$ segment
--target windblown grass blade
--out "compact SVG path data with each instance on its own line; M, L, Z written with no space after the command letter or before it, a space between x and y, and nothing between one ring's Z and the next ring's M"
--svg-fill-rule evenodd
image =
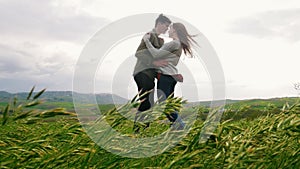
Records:
M46 88L42 90L36 94L33 98L34 100L41 96L44 92L45 92Z
M26 108L31 107L38 105L42 103L42 101L36 100L35 100L31 102L26 104L25 107L28 107Z
M13 105L14 109L17 103L17 97L14 97Z
M14 120L15 120L23 119L29 116L32 111L33 113L33 110L29 110L29 111L23 113L15 117Z
M35 86L33 86L26 99L27 100L29 100L32 95L35 88Z
M9 110L10 105L8 104L5 108L3 114L3 118L2 125L5 125L7 123Z
M57 109L48 110L50 111L45 111L41 113L36 115L37 117L41 117L45 118L52 117L59 115L65 115L72 116L76 116L76 114L71 112L67 112L64 108L55 108Z

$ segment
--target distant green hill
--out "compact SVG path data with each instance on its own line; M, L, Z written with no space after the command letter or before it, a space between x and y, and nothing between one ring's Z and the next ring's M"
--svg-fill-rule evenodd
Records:
M208 107L212 106L213 107L217 107L221 105L222 105L223 101L224 100L217 100L212 103L212 101L206 101L192 102L188 102L187 105L188 107L203 106ZM228 104L236 103L241 101L243 100L236 100L226 99L225 102L226 106Z
M235 100L230 103L231 104L226 103L227 107L230 106L230 108L238 108L245 105L251 106L251 108L261 109L267 107L271 106L275 107L280 108L285 104L287 103L291 105L297 102L300 98L298 97L283 97L281 98L276 98L262 99L258 99L240 100Z
M300 99L299 97L281 97L283 98L278 98L260 99L250 99L240 100L226 99L225 102L225 108L230 106L230 108L238 108L244 105L247 105L252 107L261 108L268 106L271 104L272 104L277 107L281 107L286 103L293 104L298 100ZM199 102L188 102L188 104L187 104L189 107L200 106L210 107L212 103L211 101L201 101ZM216 100L213 107L216 107L220 105L224 102L221 100Z
M7 100L11 99L13 95L12 94L5 91L0 91L0 102L7 102Z
M46 101L47 102L73 102L73 97L72 91L45 91L40 98ZM100 104L114 104L112 103L119 104L123 104L128 102L128 100L115 94L102 93L100 94L96 94L96 99L99 105ZM5 91L0 91L0 102L8 102L15 96L21 101L26 99L28 95L28 92L13 93L9 93ZM86 96L93 96L90 94L79 94L82 95L84 99L85 97Z
M286 103L292 104L299 100L299 97L284 97L282 98L258 99L250 99L240 100L226 99L226 103L225 108L235 109L235 110L246 105L251 107L251 109L261 109L268 106L272 105L275 107L279 108ZM93 101L89 99L94 99L94 95L88 94L72 93L72 91L45 91L39 98L45 100L47 104L51 105L52 103L56 105L60 103L69 103L73 103L73 94L82 99L86 103ZM126 104L129 100L114 94L104 93L96 94L96 99L98 104ZM0 91L0 103L5 103L9 102L16 96L19 101L25 100L28 96L28 92L11 93L4 91ZM199 102L189 102L185 105L188 107L196 107L201 106L210 107L212 102L210 101L201 101ZM215 101L213 107L217 107L217 106L224 101Z

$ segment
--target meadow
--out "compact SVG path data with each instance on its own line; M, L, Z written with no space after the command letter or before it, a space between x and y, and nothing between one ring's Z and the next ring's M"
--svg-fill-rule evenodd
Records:
M0 144L0 168L294 168L300 168L300 107L299 98L289 98L266 100L253 100L245 102L238 102L226 105L222 120L206 142L199 142L202 128L208 115L213 109L203 106L184 107L185 102L180 97L169 101L169 110L163 109L168 113L174 106L184 116L192 112L197 114L197 118L187 135L174 147L161 154L146 158L131 158L119 156L109 152L97 145L87 134L77 118L76 113L72 111L71 103L58 103L51 106L41 102L39 98L43 91L35 93L31 90L26 101L19 103L17 99L12 99L10 103L0 104L1 115ZM137 108L138 102L130 102L120 108L116 108L112 105L98 105L104 114L105 120L116 130L132 137L145 137L154 136L167 130L170 125L160 122L166 118L162 115L147 128L143 130L138 134L134 134L132 130L133 122L123 117L119 112Z

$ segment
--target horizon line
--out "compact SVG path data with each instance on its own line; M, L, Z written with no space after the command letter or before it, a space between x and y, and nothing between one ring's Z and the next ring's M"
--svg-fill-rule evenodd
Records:
M262 96L253 97L237 98L233 98L227 97L223 100L240 100L238 101L245 100L253 100L258 99L262 100L269 99L286 98L296 98L300 97L300 95L294 94L296 95L282 96L266 96L262 97ZM45 90L45 92L69 92L81 94L96 94L96 95L100 94L104 94L115 95L123 98L127 100L131 100L126 98L125 98L117 94L107 92L99 93L82 93L70 90ZM25 92L27 91L11 92L3 90L0 90L0 92L5 92L11 94L25 93L29 93L29 91ZM205 99L203 100L193 101L189 101L190 103L197 102L217 101L224 101L222 100L211 100ZM34 93L36 93L35 91Z

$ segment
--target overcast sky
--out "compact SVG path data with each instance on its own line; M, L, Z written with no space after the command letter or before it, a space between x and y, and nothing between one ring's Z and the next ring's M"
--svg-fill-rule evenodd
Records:
M223 68L226 81L226 97L232 99L263 98L293 96L297 96L297 91L293 88L293 84L300 81L299 75L300 53L300 2L296 0L252 0L242 1L236 0L218 1L214 0L208 1L201 0L187 1L153 0L146 3L139 0L129 0L125 1L115 0L50 0L46 1L34 0L0 0L0 90L12 92L29 91L34 84L38 88L46 88L50 90L72 90L72 82L75 64L86 43L104 26L126 16L145 13L162 13L180 18L197 27L213 46L219 58ZM97 79L101 79L102 86L95 92L112 92L109 88L111 83L98 77L112 77L111 71L106 71L104 64L99 70ZM116 93L130 96L136 91L134 82L130 79L125 85L129 88L125 93ZM130 42L132 46L132 51L136 50L135 45L139 44L140 38L132 38ZM199 83L208 84L209 79L204 77ZM209 99L209 94L204 94L200 99ZM121 67L123 63L114 63L116 68ZM194 62L189 59L184 59L183 63ZM107 59L107 66L114 61ZM114 50L108 56L113 55Z

